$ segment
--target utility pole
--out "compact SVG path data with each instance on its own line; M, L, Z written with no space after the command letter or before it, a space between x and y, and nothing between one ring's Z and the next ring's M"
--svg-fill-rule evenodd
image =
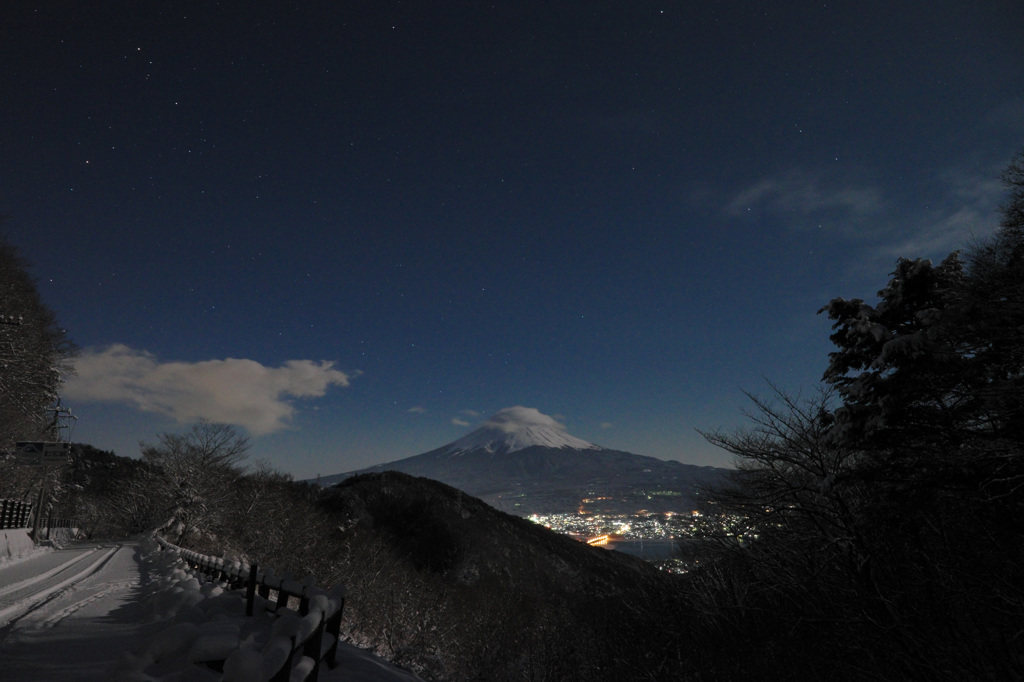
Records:
M42 468L31 536L37 545L40 541L40 533L47 487L47 476L53 465L66 465L70 455L71 435L74 423L77 419L68 407L62 405L59 396L54 405L44 411L45 426L39 431L38 440L33 442L17 442L16 447L21 463ZM0 313L0 326L22 326L25 322L24 316ZM2 337L9 338L6 329ZM15 350L12 344L11 351Z
M48 430L50 438L53 442L70 443L70 435L77 417L73 415L69 407L61 405L61 398L58 397L56 402L52 407L48 408L47 412L53 415L48 424L42 431L40 435L47 435Z
M49 442L43 444L42 462L43 474L40 480L40 488L37 505L37 511L34 518L32 536L34 541L39 545L39 532L44 510L44 503L46 487L46 467L50 464L66 463L67 457L70 453L70 435L73 424L77 419L71 412L70 408L62 405L59 396L56 403L46 411L52 412L53 416L49 423L41 432L42 437L49 436ZM47 526L47 539L49 539L50 528ZM67 440L62 439L65 431L67 435Z

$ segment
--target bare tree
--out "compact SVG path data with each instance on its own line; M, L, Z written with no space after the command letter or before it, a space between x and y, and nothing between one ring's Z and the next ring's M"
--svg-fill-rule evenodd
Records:
M165 521L162 527L177 534L176 542L181 545L194 535L208 535L217 531L231 507L234 485L243 473L242 464L247 457L248 439L240 434L230 425L200 421L184 434L161 434L156 445L140 443L143 460L151 466L144 484L150 488L155 500L159 500L163 507Z
M713 494L721 520L706 537L742 561L754 584L748 589L793 590L811 597L818 592L835 597L844 592L872 593L874 558L877 551L863 526L862 509L868 499L864 484L854 473L860 452L830 437L834 390L824 385L807 399L791 396L773 386L771 399L748 394L755 408L746 413L751 426L730 433L718 432L703 433L706 439L736 456L737 471L731 483Z

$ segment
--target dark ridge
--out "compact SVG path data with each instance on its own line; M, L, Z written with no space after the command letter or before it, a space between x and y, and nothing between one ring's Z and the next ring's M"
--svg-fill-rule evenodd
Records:
M458 576L476 576L473 580L510 580L522 588L549 586L569 590L602 593L623 591L638 580L658 579L658 571L646 562L621 553L595 548L517 516L502 512L456 488L438 481L393 471L354 476L325 492L324 501L326 507L346 520L346 527L356 532L370 532L386 538L391 545L418 569Z

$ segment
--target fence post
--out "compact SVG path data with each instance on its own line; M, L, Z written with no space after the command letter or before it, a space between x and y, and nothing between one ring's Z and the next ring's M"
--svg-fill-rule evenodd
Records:
M306 679L309 682L318 682L318 678L321 662L322 648L327 614L325 610L320 613L320 621L317 626L311 639L307 641L303 648L303 655L313 659L313 666Z
M296 651L296 638L293 634L290 639L291 641L289 653L284 664L273 677L271 677L270 682L287 682L290 678L292 667L293 669L294 658Z
M342 593L339 597L339 604L336 612L332 614L325 625L326 633L332 636L332 642L324 658L327 663L329 668L334 668L340 637L341 622L345 605L346 595Z
M254 606L256 591L258 566L257 563L251 563L249 567L249 573L246 586L246 616L249 617L253 616Z

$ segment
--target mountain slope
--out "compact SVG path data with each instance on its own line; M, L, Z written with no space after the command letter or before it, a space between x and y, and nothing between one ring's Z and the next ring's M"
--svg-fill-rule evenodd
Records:
M423 454L353 472L320 478L320 485L332 485L358 473L397 471L440 481L478 497L499 508L520 514L569 512L576 511L584 499L592 500L590 511L629 513L644 509L654 512L685 511L696 507L700 500L700 487L720 480L727 470L711 467L702 467L604 448L570 435L560 423L532 408L514 407L501 410L485 422L481 428L454 442Z
M691 618L678 588L679 578L629 555L593 547L493 507L440 482L393 472L355 476L324 492L318 501L332 526L333 539L343 545L336 568L350 589L345 618L351 639L432 680L552 680L582 682L641 679L683 679L678 668L658 674L637 672L653 670L665 660L681 661L687 647L679 626Z

